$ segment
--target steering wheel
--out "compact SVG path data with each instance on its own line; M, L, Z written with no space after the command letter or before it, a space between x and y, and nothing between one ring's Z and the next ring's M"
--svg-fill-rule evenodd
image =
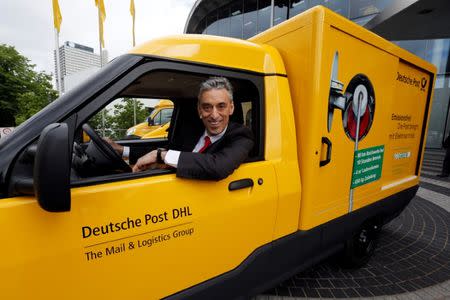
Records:
M131 168L112 147L109 143L102 139L92 128L89 124L86 123L82 125L82 128L91 139L91 143L88 147L87 151L90 156L95 158L95 164L102 168L110 171L123 172L131 172ZM89 147L92 145L94 147Z

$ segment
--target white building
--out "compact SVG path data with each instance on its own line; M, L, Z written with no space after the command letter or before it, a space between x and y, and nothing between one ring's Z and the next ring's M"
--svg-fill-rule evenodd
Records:
M58 77L62 77L61 84L61 91L64 93L76 86L93 74L103 65L107 63L108 59L108 54L106 50L103 50L103 64L100 64L100 55L94 53L94 49L83 45L67 41L59 48L60 62L60 76L57 76L58 74L56 67L56 55L54 55L56 84L58 85Z

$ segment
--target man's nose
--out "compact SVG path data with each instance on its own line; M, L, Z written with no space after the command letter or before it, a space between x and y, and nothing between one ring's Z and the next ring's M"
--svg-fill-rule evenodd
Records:
M211 114L212 117L215 118L219 116L219 113L217 108L215 107L213 107Z

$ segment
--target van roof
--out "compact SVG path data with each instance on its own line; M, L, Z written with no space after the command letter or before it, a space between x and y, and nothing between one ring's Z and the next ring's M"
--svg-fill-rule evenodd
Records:
M327 8L323 6L318 5L301 13L290 19L285 21L280 24L269 29L249 39L249 41L262 44L267 43L274 39L314 23L316 32L323 30L323 24L329 25L352 36L386 52L392 55L396 56L432 73L436 73L436 67L432 64L389 41L371 31L368 30Z
M228 68L240 69L265 74L274 74L287 75L281 58L277 50L271 46L258 44L243 40L231 38L213 36L188 34L190 35L182 35L172 36L151 40L132 49L129 53L147 56L153 56L220 66Z

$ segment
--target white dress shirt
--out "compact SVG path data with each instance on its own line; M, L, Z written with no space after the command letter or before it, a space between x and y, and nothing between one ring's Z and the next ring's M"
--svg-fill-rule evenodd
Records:
M222 132L222 133L215 135L208 135L208 134L206 130L205 131L198 141L192 152L199 152L199 151L204 145L205 141L204 137L209 136L211 143L212 144L217 141L221 139L225 133L227 129L226 127ZM168 165L176 168L178 163L179 157L181 152L176 150L168 150L164 159L164 162Z
M227 129L227 126L222 132L222 133L215 135L208 135L207 131L205 130L203 134L199 139L197 143L192 152L199 152L200 149L204 146L205 140L204 141L205 136L209 136L211 143L212 144L222 138L225 133ZM179 157L181 153L181 151L173 150L168 150L164 159L165 164L176 168L178 164ZM122 157L124 159L129 159L130 147L124 145Z

